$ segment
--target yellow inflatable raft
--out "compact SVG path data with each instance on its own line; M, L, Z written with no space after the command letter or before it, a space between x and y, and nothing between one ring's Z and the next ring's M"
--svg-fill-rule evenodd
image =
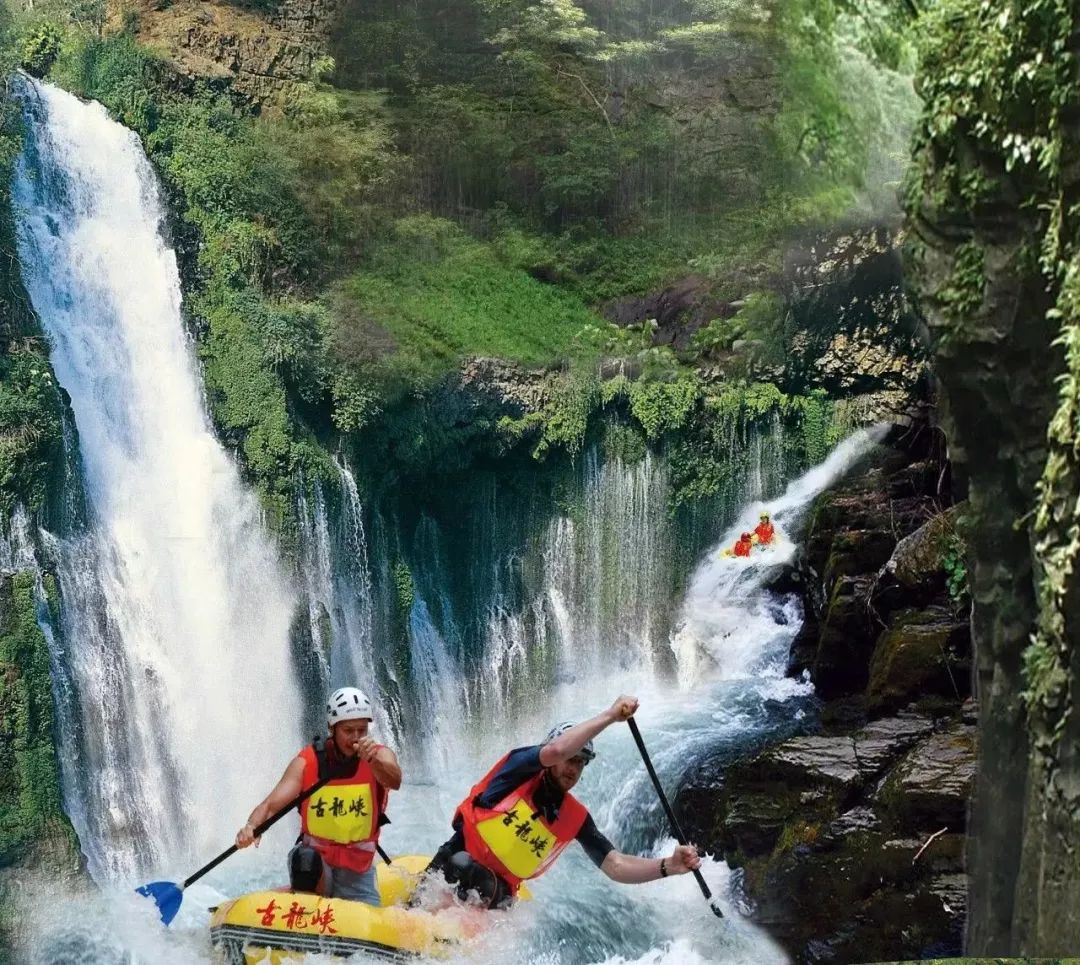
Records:
M344 957L362 952L382 958L393 959L417 956L444 957L483 929L489 912L467 907L455 907L436 913L402 907L415 889L420 874L430 859L424 856L413 855L396 858L390 865L380 864L377 873L382 909L359 902L285 890L270 890L241 896L214 909L210 924L210 934L220 965L281 965L302 962L307 953Z

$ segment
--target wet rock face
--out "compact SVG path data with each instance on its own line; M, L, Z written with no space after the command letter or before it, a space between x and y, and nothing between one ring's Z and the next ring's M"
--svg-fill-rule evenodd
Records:
M165 5L158 0L136 0L137 28L140 41L165 52L181 83L205 80L257 108L278 106L296 84L310 79L338 12L339 0L282 0L261 10L257 4L240 4L219 0L175 0Z
M927 716L908 714L879 720L849 735L796 737L727 770L719 787L706 785L702 773L692 776L675 803L688 833L740 869L744 888L754 907L754 916L800 962L848 962L922 957L960 952L966 890L963 869L964 822L975 766L974 727L959 720L936 723Z
M784 277L794 334L785 374L793 389L820 387L834 394L858 394L890 390L912 392L926 356L919 339L916 321L904 291L899 247L903 240L899 231L883 226L815 235L790 248L785 261Z
M952 607L931 607L925 610L910 609L900 611L892 616L888 627L878 638L871 656L866 694L867 710L872 713L888 711L930 695L962 698L970 690L970 627L967 620L958 618Z
M960 723L920 743L901 760L883 784L877 796L891 826L899 830L913 833L936 825L955 828L964 824L966 806L975 775L975 736L973 727Z
M850 962L945 956L960 953L966 912L964 853L967 808L975 773L975 713L970 698L970 633L966 605L949 598L942 563L959 509L948 508L950 475L932 431L895 433L869 463L820 499L814 510L794 585L804 587L807 618L792 653L792 672L809 671L823 704L814 732L792 737L738 760L705 761L687 776L675 805L689 834L739 869L736 880L755 917L799 963Z
M460 375L460 386L473 396L489 403L501 413L519 417L529 412L540 411L549 395L549 378L544 372L525 368L517 364L494 358L475 357L464 361Z
M661 291L616 299L599 307L606 319L622 326L653 322L653 343L683 351L690 349L694 334L714 320L734 317L751 293L768 289L783 295L789 315L788 327L794 330L783 369L762 374L794 393L820 387L835 395L874 398L876 408L863 414L865 423L903 411L916 390L925 357L913 315L903 290L898 232L885 226L809 236L791 245L781 274L763 264L736 277L724 277L724 288L740 290L740 298L720 297L715 283L703 275L689 275ZM732 344L733 353L754 356L761 343L744 338Z

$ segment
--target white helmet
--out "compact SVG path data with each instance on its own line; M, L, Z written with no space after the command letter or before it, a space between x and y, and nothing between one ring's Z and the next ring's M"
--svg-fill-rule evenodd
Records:
M564 722L557 725L550 730L543 741L541 746L545 745L553 741L558 737L576 725L572 722ZM596 754L593 742L590 738L585 744L574 756L582 758L584 763L587 764L595 758Z
M344 687L336 690L330 695L327 705L327 719L328 727L332 728L336 724L347 720L373 719L373 712L370 700L362 691L353 687Z

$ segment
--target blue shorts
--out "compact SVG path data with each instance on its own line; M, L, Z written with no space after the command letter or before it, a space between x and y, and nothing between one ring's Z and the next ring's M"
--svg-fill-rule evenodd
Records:
M323 873L324 877L323 889L326 897L338 898L363 902L376 907L381 907L381 899L377 886L376 869L374 865L365 872L357 872L344 868L334 867L324 863Z

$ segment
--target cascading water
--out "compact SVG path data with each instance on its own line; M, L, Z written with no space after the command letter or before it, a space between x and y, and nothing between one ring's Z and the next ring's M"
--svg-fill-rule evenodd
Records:
M204 408L194 355L184 331L177 260L161 234L163 212L154 176L136 137L109 118L103 108L25 79L20 84L28 135L13 184L19 254L28 291L48 337L57 378L70 395L78 431L87 523L69 519L66 532L41 537L60 578L65 669L74 687L60 696L61 732L69 738L60 749L66 802L96 880L128 882L148 869L206 853L235 832L237 814L221 808L222 800L251 807L297 745L298 696L289 664L288 632L294 597L260 524L259 508L211 430Z
M303 712L290 679L288 638L295 597L258 522L258 509L209 429L182 323L175 259L160 237L158 190L137 141L96 107L27 81L28 139L15 194L24 277L51 340L57 376L71 395L80 437L88 522L40 538L61 580L64 650L56 650L60 728L66 801L99 884L117 883L88 915L50 906L71 931L39 961L116 962L207 962L205 907L220 897L281 882L285 837L233 858L196 887L169 933L129 890L145 864L199 863L223 847L299 745ZM631 464L591 451L577 462L568 505L555 512L550 490L503 493L497 480L469 481L474 497L416 509L409 527L395 508L365 509L346 464L339 464L338 486L315 486L299 505L304 607L321 681L369 685L383 700L377 727L406 762L405 787L392 797L384 843L391 852L431 851L449 834L449 817L471 783L509 747L535 742L554 721L595 714L621 691L642 697L639 721L662 777L671 789L700 753L798 729L810 687L783 677L783 655L800 618L797 608L770 596L760 575L723 582L710 560L698 570L682 603L681 535L670 514L666 464L653 454ZM784 957L734 910L718 924L688 877L633 888L611 884L574 848L536 887L537 900L500 919L471 959L544 963L771 962ZM604 733L579 791L603 830L625 851L667 852L662 816L625 728ZM732 428L729 445L750 468L714 504L695 546L714 541L745 507L780 493L788 468L780 425L766 431ZM794 534L799 510L866 447L862 438L772 503L779 522ZM411 582L407 660L392 652L392 568L407 567ZM742 615L743 639L727 653L716 605ZM704 871L718 895L726 895L726 866L710 861Z
M705 676L741 677L762 669L765 663L782 664L802 620L795 597L780 601L766 589L781 568L790 563L796 551L804 513L814 498L829 487L884 436L884 427L856 432L838 446L824 462L791 483L781 497L766 503L751 502L695 570L672 639L681 685L687 690ZM740 533L754 530L761 510L769 512L778 532L775 541L767 548L759 547L750 557L723 556L720 548L733 546ZM761 639L771 639L777 645L766 649L760 644Z

